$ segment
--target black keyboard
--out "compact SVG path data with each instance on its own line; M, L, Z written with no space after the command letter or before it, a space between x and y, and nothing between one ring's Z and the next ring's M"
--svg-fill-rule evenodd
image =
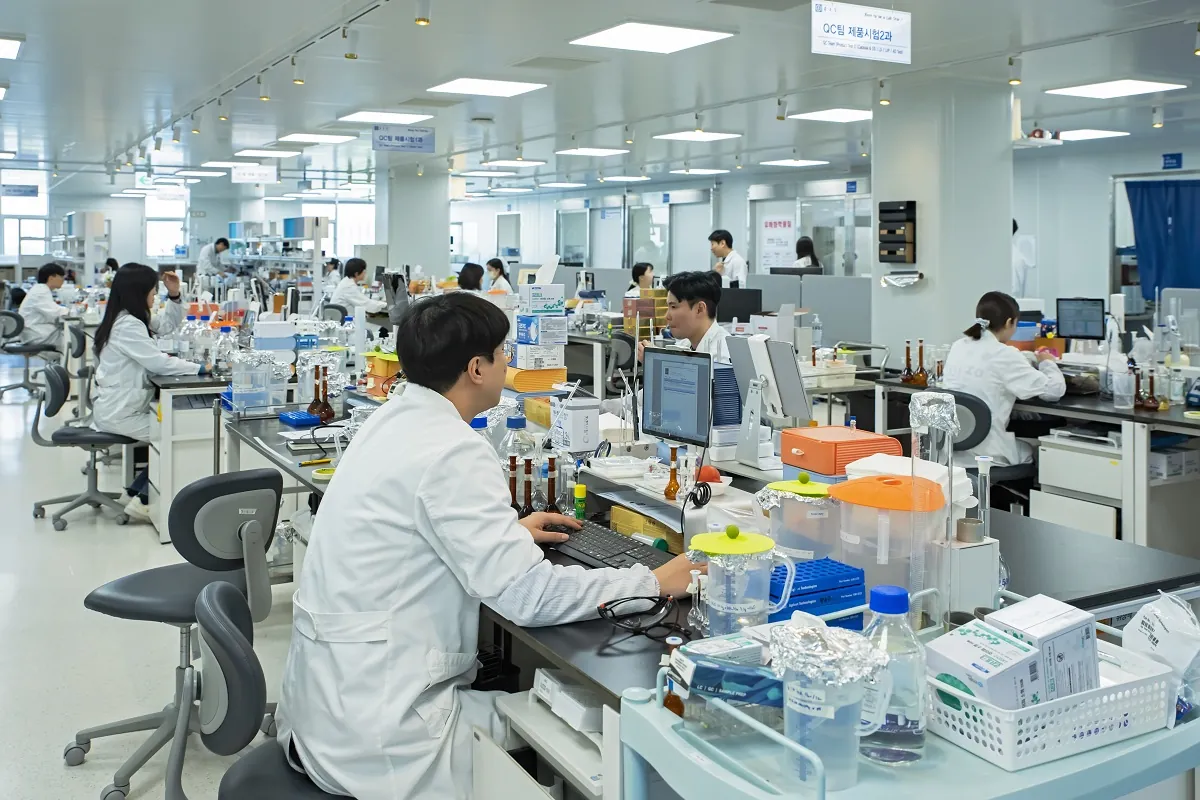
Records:
M560 529L571 536L568 541L551 546L556 550L592 568L627 568L641 563L652 571L673 559L671 554L634 540L630 537L613 531L594 522L584 521L582 530Z

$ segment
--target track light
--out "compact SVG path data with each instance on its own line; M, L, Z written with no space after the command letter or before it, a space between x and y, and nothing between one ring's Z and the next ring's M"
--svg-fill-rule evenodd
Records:
M447 162L447 171L453 174L454 168L453 157L448 157Z
M344 57L349 60L358 60L358 55L357 49L358 41L358 30L345 25L342 29L342 34Z
M742 160L742 156L739 154L735 156L735 169L739 170L743 168Z
M161 151L162 147L162 139L161 135L156 135L154 138L154 151L157 152Z
M859 140L860 157L867 158L869 154L865 140Z
M605 178L601 169L597 169L597 180L600 184L605 182Z
M201 132L200 121L194 112L191 116L191 131L193 135L199 135Z
M1164 112L1161 106L1152 107L1152 127L1157 129L1164 127Z
M293 55L291 58L291 63L293 75L292 80L293 84L298 85L304 85L305 81L300 63L297 56Z
M223 108L223 104L221 99L217 99L218 120L224 122L229 120L229 118L225 112Z
M634 135L629 125L624 125L624 140L625 144L630 145L634 144Z
M147 148L144 143L139 145L138 156L140 160L145 161L147 157Z
M260 101L266 102L270 100L269 90L266 83L263 78L261 73L255 77Z
M1012 86L1019 86L1022 82L1021 71L1022 73L1020 57L1012 57L1008 57L1009 77L1008 83Z
M777 111L776 118L778 121L782 121L786 120L788 111L788 105L786 99L780 97L777 101Z
M695 132L699 133L703 133L702 120L701 116L698 111L695 115Z
M1194 50L1194 56L1200 56L1200 22L1197 25L1197 31Z
M134 164L133 159L133 153L132 149L127 151L125 157L125 166L130 166L131 168Z
M175 124L172 128L172 143L181 143L181 129L179 125Z
M417 168L417 177L423 177L424 172L423 168L423 164L418 163Z
M881 79L878 83L878 105L888 106L891 104L890 95L890 82L886 79Z
M109 174L110 180L110 185L115 185L116 181L116 177L115 172L114 172L110 170Z
M427 26L431 24L431 10L432 0L417 0L416 7L415 24L419 26Z
M523 144L518 143L515 148L516 153L515 160L520 161L524 161L523 152Z
M57 178L59 174L58 171L58 166L56 162L53 167L52 176L52 177Z

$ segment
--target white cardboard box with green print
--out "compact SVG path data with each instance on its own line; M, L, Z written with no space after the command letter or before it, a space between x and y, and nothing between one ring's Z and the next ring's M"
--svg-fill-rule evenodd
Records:
M979 620L974 620L930 642L927 646L927 671L936 679L962 692L976 697L1000 709L1015 710L1048 701L1045 682L1040 665L1040 654L1037 649ZM961 709L960 701L950 693L938 692L939 700L956 709Z

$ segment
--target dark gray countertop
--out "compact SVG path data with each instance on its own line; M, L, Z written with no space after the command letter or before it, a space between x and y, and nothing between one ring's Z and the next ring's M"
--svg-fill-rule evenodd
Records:
M150 376L150 383L161 390L182 389L201 389L206 388L217 390L225 388L229 383L229 379L217 378L211 375L185 375L181 376Z

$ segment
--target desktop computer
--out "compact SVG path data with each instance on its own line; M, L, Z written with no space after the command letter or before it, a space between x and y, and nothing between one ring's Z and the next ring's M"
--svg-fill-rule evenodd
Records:
M762 313L763 303L761 289L734 288L724 288L721 292L717 310L717 322L732 322L735 318L743 323L749 321L751 316Z
M713 409L712 402L712 355L675 348L647 348L645 352L642 390L643 398L642 431L662 439L702 447L709 447Z
M1105 336L1106 322L1103 298L1059 298L1057 302L1057 333L1060 338L1104 341Z

